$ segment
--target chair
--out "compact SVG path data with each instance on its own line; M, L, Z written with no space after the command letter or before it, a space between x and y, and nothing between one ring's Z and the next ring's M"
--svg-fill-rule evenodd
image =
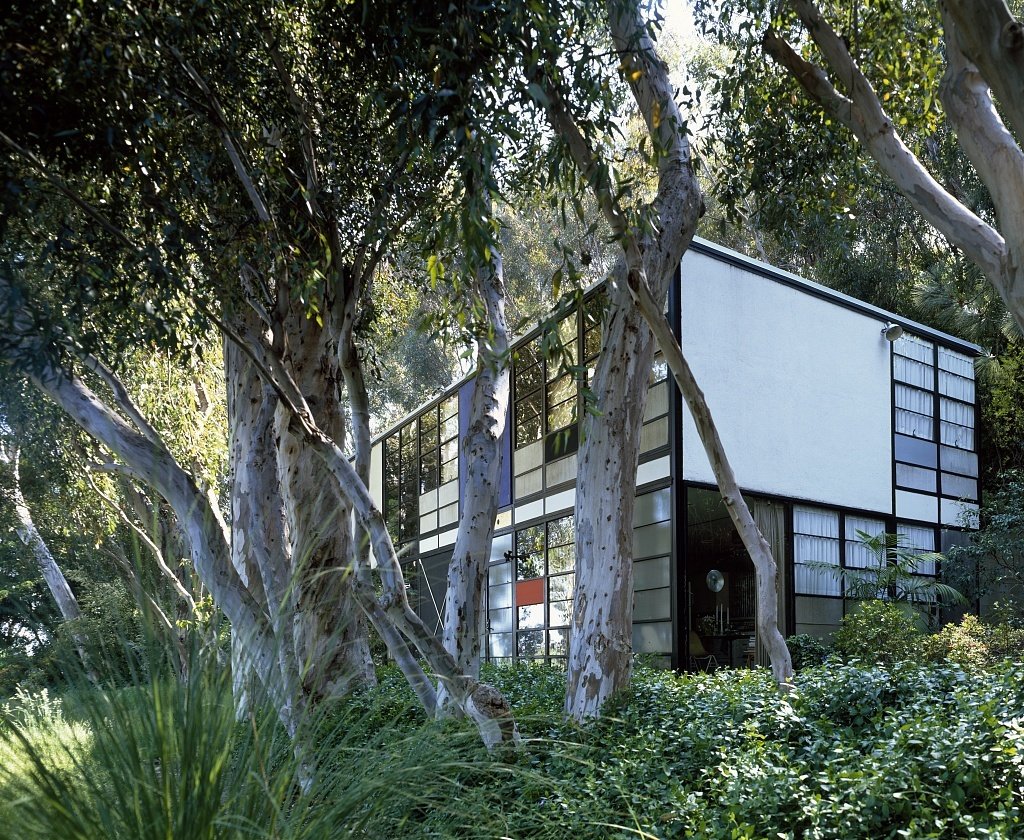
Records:
M696 632L689 630L689 639L690 667L695 670L709 671L716 670L719 666L716 658L714 654L708 652L704 647L702 641Z
M756 636L750 636L748 639L745 654L745 667L750 668L755 667L756 661Z

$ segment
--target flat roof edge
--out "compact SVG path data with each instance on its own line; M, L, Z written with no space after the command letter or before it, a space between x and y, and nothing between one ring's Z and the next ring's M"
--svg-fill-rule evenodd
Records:
M735 266L807 293L836 303L846 308L900 325L914 333L931 338L975 356L985 355L985 350L978 345L863 301L785 270L753 258L719 244L694 236L689 249L721 260Z

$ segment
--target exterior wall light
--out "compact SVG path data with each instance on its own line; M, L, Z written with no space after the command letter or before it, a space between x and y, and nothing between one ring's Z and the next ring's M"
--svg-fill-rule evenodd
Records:
M880 332L888 342L894 342L901 337L904 331L902 326L890 322L887 321Z

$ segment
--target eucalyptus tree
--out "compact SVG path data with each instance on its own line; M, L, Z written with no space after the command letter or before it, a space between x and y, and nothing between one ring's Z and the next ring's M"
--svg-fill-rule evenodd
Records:
M800 171L813 171L815 157L821 178L836 173L829 160L853 160L846 147L852 139L937 234L977 266L998 293L1018 325L1024 324L1024 279L1021 270L1024 153L1019 145L1024 123L1024 104L1021 97L1021 26L1003 0L986 0L980 3L818 3L796 0L789 2L708 2L698 4L712 32L737 46L737 61L722 86L727 106L740 105L747 96L767 106L760 111L792 161L804 161ZM936 158L943 121L953 132L963 166L943 174ZM972 200L973 184L983 185L990 206L979 206ZM748 150L778 161L767 143ZM845 190L846 179L836 180L832 193ZM791 192L800 193L800 180L789 180ZM808 138L808 143L789 144L794 135ZM755 162L750 168L756 172L771 172ZM767 136L739 127L745 136Z
M174 510L200 579L232 623L241 667L255 670L293 734L307 705L373 677L361 612L369 617L429 711L436 709L436 689L416 659L423 656L457 705L476 720L489 743L512 735L503 697L465 674L410 608L394 547L366 486L369 464L369 413L360 342L378 267L418 218L429 219L445 198L446 173L456 152L448 126L453 97L434 83L431 61L438 50L423 33L445 33L448 8L269 3L203 6L31 7L9 12L6 37L22 51L22 60L4 68L6 129L1 136L9 196L4 219L9 248L0 278L5 334L1 351L9 371L26 376L111 452L113 466L153 487ZM187 356L213 327L224 335L231 476L230 529L214 500L179 463L112 368L130 345L143 344ZM367 555L358 546L367 531L383 595L376 594ZM463 58L470 72L487 50ZM44 34L60 30L56 44Z
M621 253L611 276L602 335L603 350L593 377L594 410L587 419L580 454L576 496L577 566L565 712L578 718L599 714L606 700L628 687L632 666L632 529L638 456L649 372L657 339L695 421L731 517L756 567L758 584L758 620L777 680L784 685L792 675L791 660L777 625L776 562L743 499L721 443L710 410L664 314L667 295L704 207L692 161L688 136L667 66L657 53L652 35L658 22L645 20L636 1L608 0L597 17L607 36L613 63L592 48L576 52L562 45L561 30L593 27L595 10L537 6L534 38L526 38L525 77L556 138L551 152L554 162L573 168L566 183L591 192ZM647 168L646 179L626 175L613 164L617 129L613 91L623 83L644 123L645 133L638 151ZM607 72L609 62L615 67L619 82Z

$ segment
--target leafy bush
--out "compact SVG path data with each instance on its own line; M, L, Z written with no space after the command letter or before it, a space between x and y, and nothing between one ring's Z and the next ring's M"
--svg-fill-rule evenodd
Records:
M857 660L863 663L887 664L915 660L920 657L923 634L918 628L913 617L904 606L880 600L861 601L855 610L845 616L841 627L834 636L834 649L847 660Z
M1024 631L1005 623L993 626L984 623L973 615L966 615L959 624L949 623L941 631L925 639L923 649L927 659L937 662L949 662L965 668L985 668L1005 659L1020 659L1024 651Z
M787 638L786 643L791 656L793 667L796 671L822 664L828 653L828 648L819 638L806 634L797 634Z

